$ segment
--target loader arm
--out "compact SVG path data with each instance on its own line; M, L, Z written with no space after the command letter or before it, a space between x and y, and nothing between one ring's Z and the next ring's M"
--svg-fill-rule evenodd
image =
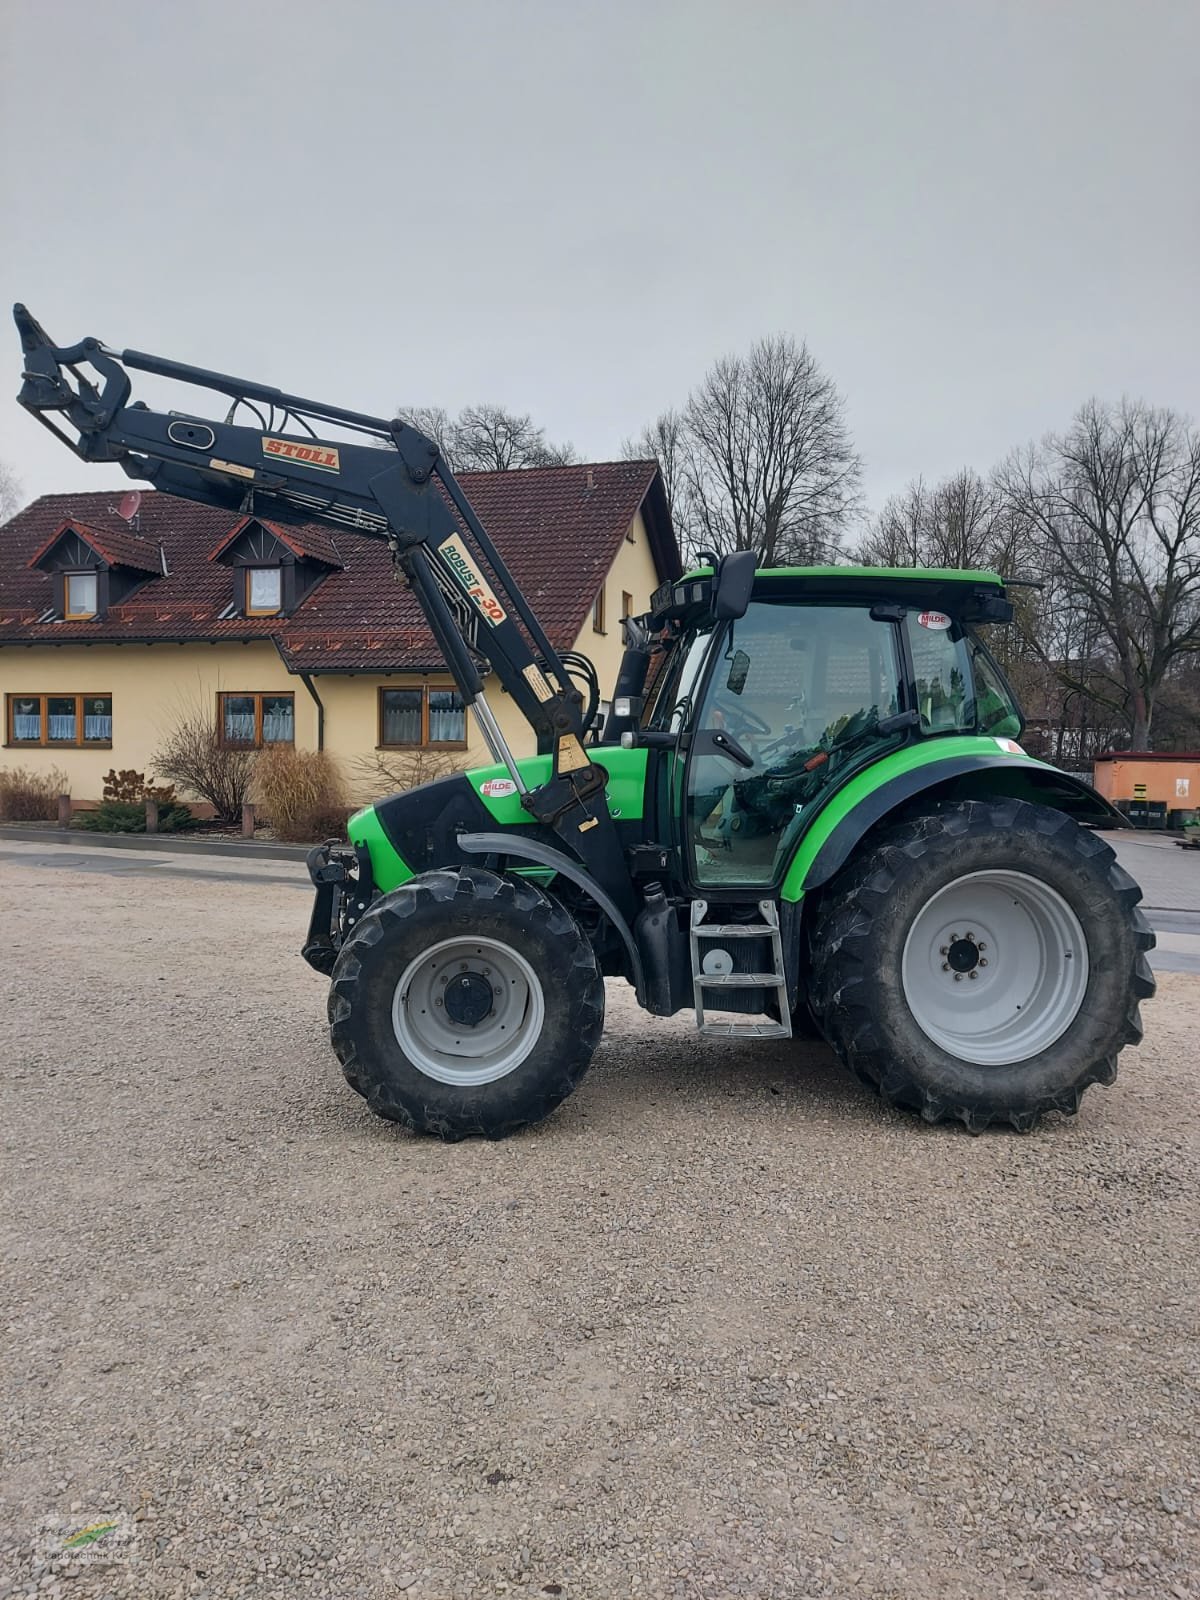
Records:
M126 473L170 494L244 514L260 513L281 521L321 523L387 542L397 569L413 592L466 704L472 709L495 759L506 765L530 815L555 831L628 916L634 910L629 875L605 795L606 773L587 754L579 692L436 444L410 425L304 399L275 388L128 349L116 352L92 337L66 347L56 346L22 304L13 309L24 353L20 403L86 462L118 462ZM549 781L529 789L483 695L478 657L491 667L537 736L538 750L553 757ZM131 399L130 370L146 372L225 395L231 402L224 420L152 409ZM321 436L332 424L339 434L334 441ZM341 434L361 435L363 442L345 442Z

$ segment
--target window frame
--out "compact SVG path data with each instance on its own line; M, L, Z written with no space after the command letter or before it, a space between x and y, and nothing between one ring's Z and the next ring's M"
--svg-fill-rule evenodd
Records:
M100 615L100 583L98 571L94 568L69 570L62 573L63 589L62 614L64 620L94 620ZM71 611L70 604L71 581L76 578L91 578L95 589L95 603L90 611Z
M87 700L104 699L108 701L110 723L113 715L113 697L111 692L83 692L61 691L40 692L27 691L23 692L6 692L5 748L22 749L110 749L114 746L111 736L106 740L87 740L84 736L85 717L84 704ZM74 699L75 705L76 737L72 740L52 740L49 736L49 700ZM15 740L15 705L18 700L35 700L39 702L40 738L36 740Z
M602 636L607 634L606 619L606 584L602 584L593 602L592 615L592 631Z
M429 737L430 719L430 693L451 692L462 698L461 692L453 682L423 680L420 684L406 683L381 684L377 688L377 749L383 751L399 751L430 750L435 751L464 750L468 748L467 727L467 709L465 697L463 701L464 737L461 741L431 741ZM384 742L384 695L390 692L415 692L421 694L421 737L418 743Z
M283 610L283 567L278 564L246 564L243 570L244 594L244 615L248 617L279 616ZM275 574L278 586L278 603L269 607L256 607L251 604L252 579L254 572L271 572Z
M217 691L217 715L218 741L221 748L232 750L259 750L277 745L295 747L296 722L295 717L295 692L286 691ZM254 701L255 731L253 742L228 740L225 735L225 702L230 698L246 698ZM274 740L265 745L263 738L263 704L266 698L277 699L287 699L291 702L293 734L290 741Z

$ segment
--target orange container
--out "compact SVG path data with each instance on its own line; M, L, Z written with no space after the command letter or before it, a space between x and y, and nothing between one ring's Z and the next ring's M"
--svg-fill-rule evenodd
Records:
M1109 752L1094 761L1094 785L1100 794L1113 802L1139 800L1165 802L1169 810L1188 810L1200 807L1200 753L1136 752Z

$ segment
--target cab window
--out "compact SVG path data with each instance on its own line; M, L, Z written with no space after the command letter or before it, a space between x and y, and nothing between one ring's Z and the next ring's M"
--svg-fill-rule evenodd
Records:
M895 624L873 620L867 607L810 606L753 601L744 618L731 624L718 649L700 710L691 725L698 731L687 769L687 822L695 879L699 885L767 885L774 879L815 804L832 784L897 740L897 732L879 729L900 710L900 680ZM752 761L748 768L706 749L705 730L729 734Z
M999 672L980 641L964 634L940 613L923 613L907 617L908 638L913 664L920 732L925 735L974 732L1017 738L1022 728L1021 716Z
M707 654L712 632L712 625L685 636L675 643L669 655L658 671L644 725L656 731L678 732L682 727L691 725L692 698Z

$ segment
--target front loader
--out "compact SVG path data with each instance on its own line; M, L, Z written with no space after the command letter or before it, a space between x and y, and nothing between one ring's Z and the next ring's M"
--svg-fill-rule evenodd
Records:
M989 572L824 567L757 569L751 551L709 560L657 592L647 613L625 623L626 648L606 717L590 662L555 650L436 445L409 425L317 403L266 386L90 340L57 348L23 306L16 307L25 365L19 401L85 460L114 461L160 490L230 510L343 529L387 542L491 751L493 763L380 799L350 818L347 842L317 846L308 861L317 896L303 956L330 979L329 1032L347 1080L379 1115L446 1139L502 1136L547 1116L578 1084L602 1035L606 976L627 981L644 1010L663 1017L691 1008L703 1034L784 1041L819 1030L848 1067L889 1103L978 1131L996 1122L1027 1130L1045 1110L1074 1111L1089 1084L1112 1082L1120 1050L1140 1037L1139 1003L1154 992L1139 891L1097 832L1125 822L1091 787L1025 754L1022 715L981 631L1012 620L1005 582ZM131 369L223 393L231 403L224 421L131 405ZM515 758L482 693L492 671L533 730L538 754Z

